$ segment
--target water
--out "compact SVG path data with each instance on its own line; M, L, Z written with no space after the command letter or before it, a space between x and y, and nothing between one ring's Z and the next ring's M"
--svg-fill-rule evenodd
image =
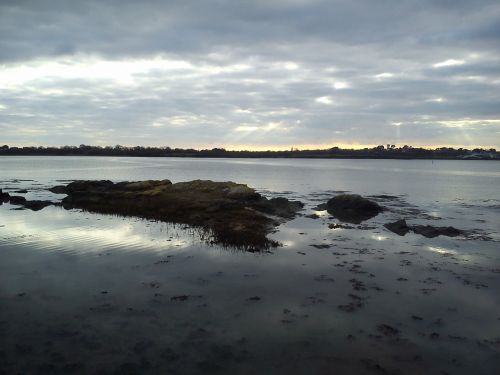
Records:
M279 227L271 236L284 246L258 255L204 244L196 230L185 226L47 207L37 213L6 204L0 206L0 373L197 373L370 374L374 373L435 374L494 374L500 367L500 163L487 161L314 160L113 158L97 157L4 157L0 159L0 187L11 191L28 188L27 198L61 199L45 190L63 180L82 179L140 180L168 178L174 182L198 179L244 182L268 196L284 196L305 202L304 216L317 212L319 219L301 216ZM352 229L328 229L336 220L314 208L341 190L368 195L390 194L399 197L395 200L376 199L389 210ZM409 222L476 230L475 239L439 237L431 239L410 233L403 238L385 229L382 224L403 217Z

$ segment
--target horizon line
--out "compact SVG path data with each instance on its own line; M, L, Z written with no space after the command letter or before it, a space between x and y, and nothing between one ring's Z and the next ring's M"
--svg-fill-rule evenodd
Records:
M118 146L129 149L138 147L151 148L164 148L188 150L202 151L218 149L230 152L284 152L307 151L316 151L329 150L337 147L342 150L354 150L373 149L382 145L386 150L389 145L397 149L405 147L417 149L434 150L442 148L465 149L469 150L478 149L488 150L493 149L498 150L500 146L484 145L452 145L448 144L436 145L428 145L396 144L392 143L380 144L344 144L328 145L320 144L316 145L282 146L250 146L246 145L237 146L233 145L223 146L185 147L162 145L146 145L96 144L83 144L78 145L73 145L69 144L63 145L40 145L30 144L20 145L16 144L12 145L5 144L0 146L0 148L6 146L10 148L14 147L19 148L41 147L46 148L81 147L81 146L106 148L109 147L114 148Z

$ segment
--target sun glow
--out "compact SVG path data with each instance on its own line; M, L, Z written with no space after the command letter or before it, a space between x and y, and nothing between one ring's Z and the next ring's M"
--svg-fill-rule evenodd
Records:
M448 67L453 66L457 66L465 64L465 61L463 60L449 59L447 60L433 64L433 67L436 68Z

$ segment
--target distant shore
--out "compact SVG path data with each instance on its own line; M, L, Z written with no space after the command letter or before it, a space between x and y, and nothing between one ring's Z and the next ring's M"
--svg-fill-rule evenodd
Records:
M467 149L461 148L457 149L444 147L433 149L418 148L410 146L397 147L391 145L360 149L343 149L336 147L318 150L300 150L296 149L277 151L250 151L246 150L236 151L226 150L222 148L204 149L200 150L163 147L147 147L139 146L131 147L118 145L113 147L109 146L104 147L83 145L77 146L47 147L40 146L20 147L0 146L0 156L95 156L150 157L237 158L299 158L322 159L417 159L440 160L500 160L500 153L495 149Z

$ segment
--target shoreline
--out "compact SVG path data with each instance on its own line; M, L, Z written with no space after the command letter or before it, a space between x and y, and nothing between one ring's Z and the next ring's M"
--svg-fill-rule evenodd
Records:
M60 154L27 154L23 153L17 154L0 154L0 157L25 157L96 157L117 157L124 158L128 157L137 158L182 158L205 159L290 159L333 160L400 160L415 161L415 160L446 161L500 161L500 158L465 158L443 157L387 157L341 156L268 156L250 155L246 156L238 155L233 156L229 155L224 155L220 156L216 155L201 155L191 154L187 155L183 154L165 155L104 155Z

